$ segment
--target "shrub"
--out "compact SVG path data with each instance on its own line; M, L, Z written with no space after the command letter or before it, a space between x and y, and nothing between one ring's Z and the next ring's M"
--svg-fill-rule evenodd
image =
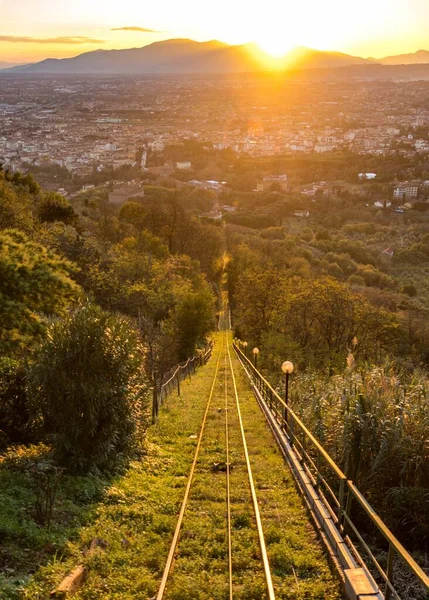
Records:
M403 285L400 289L400 293L402 293L408 295L409 297L413 297L417 296L417 291L414 285L410 284L405 284L407 285Z
M0 450L11 444L25 443L29 441L30 429L29 414L27 402L26 383L26 374L23 364L15 360L4 358L0 360Z
M364 278L358 275L351 275L348 279L348 283L352 286L356 286L365 287L366 285Z
M42 429L52 443L58 460L69 472L86 472L97 469L105 473L115 468L123 458L130 456L144 428L144 393L145 389L141 368L142 355L138 339L125 320L106 312L94 305L86 305L68 318L52 326L48 339L37 352L30 373L30 384L32 408L42 418Z
M29 345L45 333L47 318L62 314L70 302L79 293L79 288L69 277L74 267L71 263L62 259L55 253L40 245L32 242L24 233L13 230L0 231L0 353L4 355L14 353L23 348L28 349Z
M318 230L315 236L315 239L319 241L325 240L327 241L331 240L331 237L329 232L325 229Z
M55 194L46 194L45 195L38 208L38 213L39 217L42 222L52 222L61 221L67 224L75 224L77 221L77 216L72 206L64 197L59 194Z

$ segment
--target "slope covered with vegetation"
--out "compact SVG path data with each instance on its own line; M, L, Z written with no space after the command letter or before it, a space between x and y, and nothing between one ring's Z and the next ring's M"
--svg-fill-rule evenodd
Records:
M331 455L365 494L393 530L407 546L425 552L429 536L427 508L429 496L428 345L428 325L426 283L422 275L429 267L426 243L426 224L410 224L404 221L389 223L385 215L375 220L365 213L350 215L349 209L325 206L314 207L314 216L309 219L285 218L284 227L259 230L227 225L230 286L236 336L248 342L248 348L259 347L258 364L283 393L281 366L284 360L292 360L295 366L291 390L292 406L317 435ZM401 241L401 247L391 259L382 253L393 238ZM421 261L416 265L415 254L418 249Z
M0 595L10 593L35 566L64 551L68 539L88 518L107 481L141 452L148 423L149 405L155 372L160 378L171 366L193 354L203 344L215 324L217 261L222 249L222 237L217 227L204 225L189 215L173 196L163 202L125 203L120 212L96 195L70 203L60 195L43 192L31 176L11 175L0 170L0 477L1 481L0 562L5 576L0 584Z

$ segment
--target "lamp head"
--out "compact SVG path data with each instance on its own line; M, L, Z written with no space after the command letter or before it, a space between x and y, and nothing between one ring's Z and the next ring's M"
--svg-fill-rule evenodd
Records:
M258 355L260 351L256 346L253 350L253 354L256 355Z
M294 369L294 367L293 363L289 361L285 361L282 365L282 370L284 374L289 374L293 373Z

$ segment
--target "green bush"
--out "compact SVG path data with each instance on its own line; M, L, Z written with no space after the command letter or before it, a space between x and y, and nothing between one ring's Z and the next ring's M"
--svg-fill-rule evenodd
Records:
M27 401L25 368L21 362L10 359L4 358L0 360L0 451L10 444L14 444L25 443L29 441L30 433L30 421Z
M41 418L42 431L52 443L59 463L72 473L84 473L95 470L108 473L132 453L145 426L145 387L141 368L142 354L138 339L125 320L106 312L94 305L86 305L64 321L54 324L50 329L48 339L37 352L30 373L31 402L34 413Z
M417 296L417 291L414 285L410 284L405 284L407 285L403 285L400 289L400 293L402 293L408 295L409 297L413 297Z
M63 314L71 301L79 294L79 288L70 277L74 266L52 251L30 240L24 233L13 230L0 231L0 354L5 355L16 353L20 350L26 349L45 333L47 322L49 318Z
M64 197L59 194L50 193L52 194L45 194L38 208L38 216L42 222L53 222L60 221L71 225L77 223L77 216L72 206Z

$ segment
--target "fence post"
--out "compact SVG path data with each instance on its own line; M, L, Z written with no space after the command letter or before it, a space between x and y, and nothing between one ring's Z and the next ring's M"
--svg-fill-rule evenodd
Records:
M349 488L348 486L346 507L344 511L344 518L343 535L346 535L346 532L348 527L348 523L346 517L350 518L352 507L352 493L350 487Z
M290 424L289 427L289 439L291 447L293 448L294 444L294 437L295 421L294 417L291 416L291 419L287 422Z
M339 497L338 519L338 521L340 528L342 527L342 523L344 519L343 516L344 509L345 489L345 481L346 480L342 479L340 480Z
M394 548L390 542L389 547L387 561L387 565L386 574L388 582L386 582L385 596L385 600L389 600L391 596L392 591L388 583L393 584L392 580L393 574Z
M178 370L177 373L176 377L177 379L177 393L179 397L181 396L180 381L180 370Z
M152 424L155 424L158 414L158 404L157 383L157 373L155 369L153 371L153 393L152 414Z

